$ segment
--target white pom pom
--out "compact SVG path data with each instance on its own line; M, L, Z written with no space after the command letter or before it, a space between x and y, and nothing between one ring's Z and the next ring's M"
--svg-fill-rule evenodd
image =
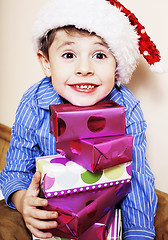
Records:
M160 74L168 72L168 62L164 61L159 61L161 62L157 62L150 66L150 70L153 72L160 73Z

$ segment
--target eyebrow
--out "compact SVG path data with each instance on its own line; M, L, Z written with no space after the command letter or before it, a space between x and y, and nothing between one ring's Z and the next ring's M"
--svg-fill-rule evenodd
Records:
M75 44L75 42L71 41L66 41L64 42L57 47L58 50L65 46ZM95 45L100 45L108 49L110 49L106 43L104 42L100 42L98 41L93 44Z
M109 48L107 44L104 42L95 42L94 45L99 45L103 46L107 48Z
M57 50L58 48L58 50L63 47L67 45L71 45L76 43L72 41L67 41L65 42L64 42L58 46Z

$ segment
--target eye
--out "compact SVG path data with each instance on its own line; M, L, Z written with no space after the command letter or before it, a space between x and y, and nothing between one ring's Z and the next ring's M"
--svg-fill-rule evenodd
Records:
M99 52L95 54L94 57L94 58L99 59L103 59L107 58L106 54L102 53L103 52Z
M75 58L75 55L73 53L69 52L65 53L63 55L64 58L71 59Z

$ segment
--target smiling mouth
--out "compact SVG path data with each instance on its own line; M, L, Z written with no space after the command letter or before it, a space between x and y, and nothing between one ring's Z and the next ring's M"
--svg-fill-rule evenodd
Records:
M80 91L85 92L91 92L95 90L95 89L99 86L95 84L81 83L82 84L78 84L68 85L74 89L74 90L78 91L82 92Z

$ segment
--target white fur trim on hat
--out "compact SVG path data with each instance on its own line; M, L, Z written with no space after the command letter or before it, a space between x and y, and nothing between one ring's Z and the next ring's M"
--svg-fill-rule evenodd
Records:
M34 25L33 32L33 41L36 51L40 48L41 40L44 35L52 29L69 25L73 25L77 28L81 28L89 31L90 32L95 32L99 36L107 43L113 54L116 59L117 64L117 68L116 70L119 76L118 83L128 83L135 68L140 54L139 51L138 41L139 37L134 28L130 23L128 18L117 8L111 5L108 1L104 0L55 0L50 2L45 6L41 10L38 15Z

